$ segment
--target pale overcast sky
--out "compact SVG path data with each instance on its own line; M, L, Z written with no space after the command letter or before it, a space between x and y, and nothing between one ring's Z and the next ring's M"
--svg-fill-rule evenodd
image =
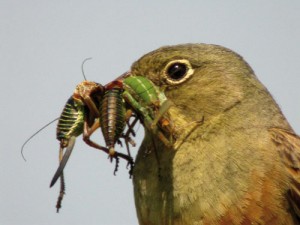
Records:
M279 104L287 118L297 133L300 133L300 71L300 0L282 1L235 1L136 1L44 1L0 0L0 65L1 103L0 121L1 127L0 156L0 225L83 225L100 225L137 224L133 195L132 183L122 162L116 177L112 175L114 167L103 153L92 149L85 145L79 137L65 171L66 183L66 194L61 211L58 215L55 208L59 185L49 190L49 183L58 165L58 151L59 143L55 138L56 124L52 125L34 138L25 148L26 164L21 157L20 147L27 138L46 123L59 116L66 102L77 84L83 80L80 67L83 60L88 57L94 57L85 64L85 72L88 79L104 84L128 70L133 62L144 54L161 46L183 43L210 43L222 45L232 49L243 56L252 67L261 81L265 84ZM93 138L99 143L104 143L99 131ZM143 138L143 130L140 126L137 142ZM138 147L131 150L136 154Z

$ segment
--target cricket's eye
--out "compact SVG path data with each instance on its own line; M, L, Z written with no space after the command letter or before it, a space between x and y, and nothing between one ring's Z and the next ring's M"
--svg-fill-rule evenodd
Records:
M194 72L194 70L188 60L181 59L179 60L174 60L168 63L165 68L164 73L164 78L168 84L175 85L180 84L188 79Z

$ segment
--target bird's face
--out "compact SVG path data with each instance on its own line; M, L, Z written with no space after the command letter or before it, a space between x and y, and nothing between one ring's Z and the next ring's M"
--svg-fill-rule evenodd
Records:
M145 76L164 91L168 99L172 101L174 105L175 114L182 114L186 115L186 120L191 122L197 120L204 116L206 119L224 112L240 102L248 92L245 88L249 89L249 85L255 87L263 88L256 79L251 68L248 65L240 56L225 48L216 45L194 44L187 44L175 46L164 47L147 54L134 63L131 70L131 75Z

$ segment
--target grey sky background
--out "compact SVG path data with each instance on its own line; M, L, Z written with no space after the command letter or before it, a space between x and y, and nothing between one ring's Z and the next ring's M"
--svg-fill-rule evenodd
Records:
M131 64L144 54L161 46L193 42L213 43L225 46L241 54L252 67L261 81L265 84L276 100L296 132L300 134L300 85L300 1L264 1L254 0L249 3L245 1L113 1L35 1L1 0L0 5L0 65L1 103L0 122L1 126L0 157L0 225L56 225L103 224L107 225L126 224L137 224L133 195L132 182L129 178L124 162L121 162L117 176L113 176L114 164L110 163L104 153L88 148L79 136L72 155L65 170L66 184L66 194L60 214L56 214L55 208L59 188L58 184L49 190L49 183L58 165L58 142L55 137L56 123L50 126L34 138L25 148L26 164L21 157L20 147L28 137L48 122L60 115L65 103L78 83L82 81L81 64L86 57L94 57L85 64L85 72L89 80L105 84L129 69ZM98 131L93 137L96 142L105 144ZM139 144L143 136L143 130L140 126L136 140ZM131 149L136 154L138 147Z

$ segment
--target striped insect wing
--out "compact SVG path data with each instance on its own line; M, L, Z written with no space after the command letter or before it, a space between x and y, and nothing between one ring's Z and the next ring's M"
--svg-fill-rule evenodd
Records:
M67 139L71 138L70 137L70 136L74 136L76 137L81 134L83 130L84 116L84 107L76 102L73 98L74 97L70 97L67 102L62 112L57 125L57 132L56 132L58 140Z
M125 104L122 97L123 90L119 88L115 88L106 90L100 104L100 120L101 128L107 147L113 148L116 142L122 134L126 124L125 121Z

